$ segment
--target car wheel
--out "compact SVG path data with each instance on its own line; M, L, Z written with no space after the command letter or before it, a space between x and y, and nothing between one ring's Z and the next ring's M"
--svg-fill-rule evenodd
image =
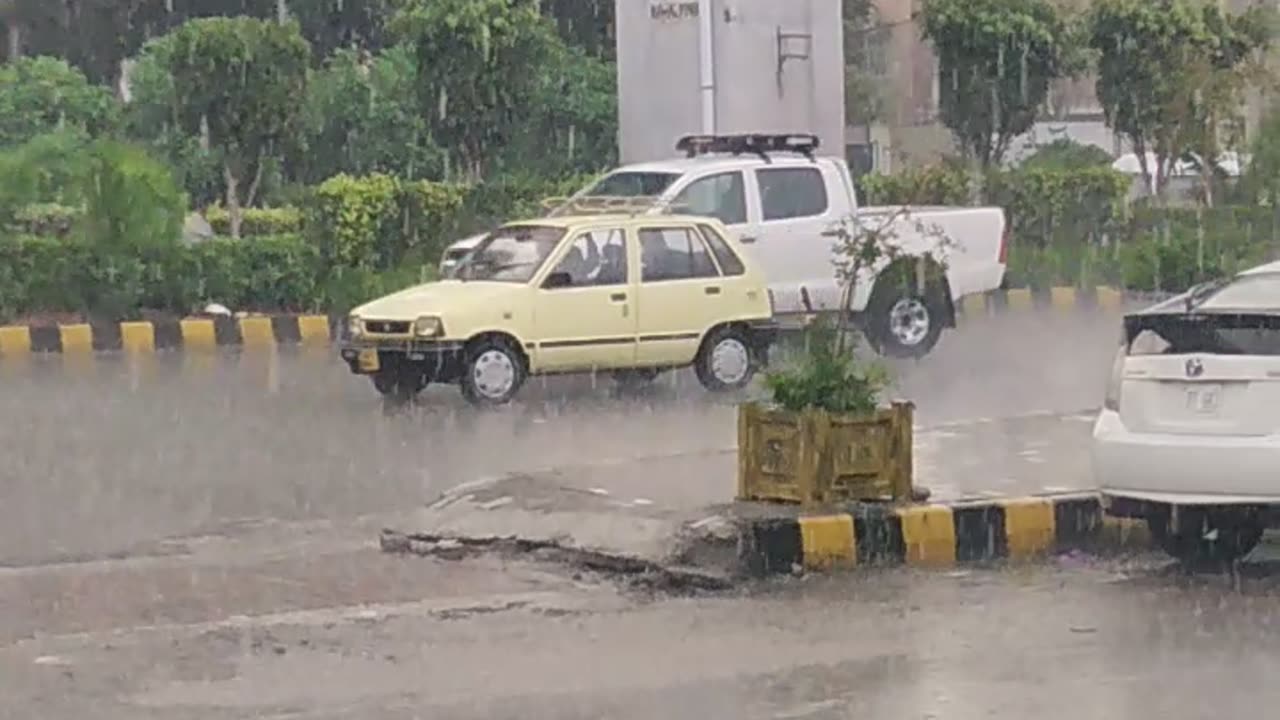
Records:
M474 404L482 406L495 406L509 403L524 383L527 373L522 356L509 342L498 338L487 338L474 343L467 349L464 370L460 385L464 397Z
M1260 541L1264 531L1264 523L1257 512L1249 510L1191 510L1183 511L1177 531L1172 529L1169 515L1166 511L1150 515L1147 520L1152 536L1164 551L1191 570L1220 570L1247 556Z
M936 283L929 284L922 292L911 283L896 281L890 277L876 283L866 309L865 323L868 340L880 354L892 357L917 358L927 355L938 342L945 324L945 288Z
M757 360L752 351L750 343L745 333L732 327L725 327L713 331L704 341L695 360L695 372L702 385L712 392L724 392L744 388L749 384L757 369Z
M418 396L428 385L430 380L426 373L417 368L408 366L385 369L371 376L372 383L377 391L389 402L403 404L410 402Z

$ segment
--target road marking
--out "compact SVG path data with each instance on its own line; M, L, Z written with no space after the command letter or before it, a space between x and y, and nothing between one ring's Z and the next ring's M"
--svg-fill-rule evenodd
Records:
M1053 503L1049 500L1035 499L1019 499L1003 502L1005 516L1005 531L1008 554L1011 559L1025 559L1047 552L1052 546L1055 536L1055 520Z
M907 564L931 567L943 567L953 565L956 560L956 536L952 508L941 505L928 505L903 508L898 511L905 550L905 560Z
M806 569L824 570L828 569L853 567L856 563L856 540L852 515L846 514L826 516L800 517L799 522L801 531L803 564Z
M149 322L122 322L120 325L122 349L127 353L151 353L155 351L155 326Z

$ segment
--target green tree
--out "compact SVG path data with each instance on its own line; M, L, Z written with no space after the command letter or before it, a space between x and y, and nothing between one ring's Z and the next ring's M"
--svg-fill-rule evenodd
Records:
M169 70L172 41L171 37L162 37L147 44L134 62L130 77L131 96L125 108L124 125L127 136L156 156L166 159L173 171L177 182L185 191L195 206L204 207L224 196L224 184L220 149L209 147L198 133L188 132L179 121L176 112L177 92Z
M254 203L263 175L272 154L295 140L301 123L301 100L305 94L309 48L294 22L284 24L243 17L192 20L169 35L168 70L173 82L175 118L186 134L209 138L207 143L221 154L224 187L232 237L239 237L242 206Z
M1216 4L1185 0L1098 0L1088 18L1089 45L1098 55L1096 93L1110 127L1129 141L1136 153L1144 180L1163 199L1174 163L1192 151L1201 156L1206 173L1221 149L1222 130L1238 112L1247 68L1254 52L1267 46L1268 33L1260 10L1227 16ZM1156 167L1150 167L1148 152L1154 156Z
M393 32L416 49L419 95L429 112L435 138L444 147L452 149L452 159L469 179L480 179L484 175L486 159L507 142L515 126L524 121L540 83L536 70L545 64L556 40L547 20L540 14L538 0L406 0L406 5L392 20Z
M291 0L287 5L288 14L299 22L303 36L311 43L315 59L324 60L340 49L358 49L376 53L386 46L386 24L392 13L395 0Z
M432 141L425 115L418 100L416 61L411 49L396 45L373 57L362 51L339 49L310 80L305 105L305 139L309 150L300 164L299 179L311 185L341 173L357 175L388 173L408 180L438 176L443 169L443 153Z
M847 0L842 4L845 62L845 119L849 125L869 125L884 119L886 112L886 99L880 82L886 71L886 52L892 29L879 22L872 0Z
M1059 139L1037 148L1035 152L1023 161L1022 168L1039 168L1059 170L1071 170L1095 167L1109 167L1113 161L1112 156L1100 147L1080 143L1070 139Z
M95 134L113 128L118 118L118 107L111 93L104 88L90 84L82 73L61 60L48 57L28 57L0 66L0 145L15 145L57 128L79 128Z
M927 0L924 6L923 34L933 45L938 56L941 120L955 137L962 151L984 169L1001 161L1012 140L1030 130L1047 97L1050 83L1071 69L1064 43L1067 39L1066 24L1049 0Z
M543 13L552 19L561 38L565 43L581 50L591 57L612 60L616 55L616 29L615 0L542 0ZM855 2L863 2L867 0L851 0Z
M538 84L527 107L528 111L515 126L502 160L517 169L551 177L596 171L617 163L617 106L616 73L613 63L589 55L579 47L556 43L551 49L537 76Z

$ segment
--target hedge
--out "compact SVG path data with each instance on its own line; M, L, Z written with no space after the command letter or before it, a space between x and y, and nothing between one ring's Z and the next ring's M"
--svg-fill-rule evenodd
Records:
M0 237L0 320L8 320L38 311L78 312L110 319L136 318L143 309L184 314L214 301L235 309L288 312L299 311L341 312L363 301L434 277L431 266L397 268L381 273L363 269L326 270L316 246L296 233L237 240L220 236L194 244L148 249L129 257L106 253L81 239L26 236Z
M297 208L288 206L275 208L247 208L242 210L241 235L245 237L296 233L301 231L303 223L303 212ZM225 236L230 234L230 218L227 210L220 206L211 206L204 211L204 216L215 234Z
M982 191L986 202L1003 206L1011 230L1007 284L1012 287L1089 286L1104 284L1138 290L1179 291L1206 279L1230 274L1274 257L1280 249L1280 215L1272 208L1225 206L1210 208L1158 208L1128 204L1129 178L1105 166L1069 167L1030 165L986 175ZM890 176L870 175L859 180L865 204L967 204L969 176L964 168L943 163Z

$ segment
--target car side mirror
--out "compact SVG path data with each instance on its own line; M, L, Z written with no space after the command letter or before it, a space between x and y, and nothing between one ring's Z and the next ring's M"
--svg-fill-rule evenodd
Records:
M571 287L573 283L572 277L569 272L557 271L549 274L543 284L543 289L553 289Z

